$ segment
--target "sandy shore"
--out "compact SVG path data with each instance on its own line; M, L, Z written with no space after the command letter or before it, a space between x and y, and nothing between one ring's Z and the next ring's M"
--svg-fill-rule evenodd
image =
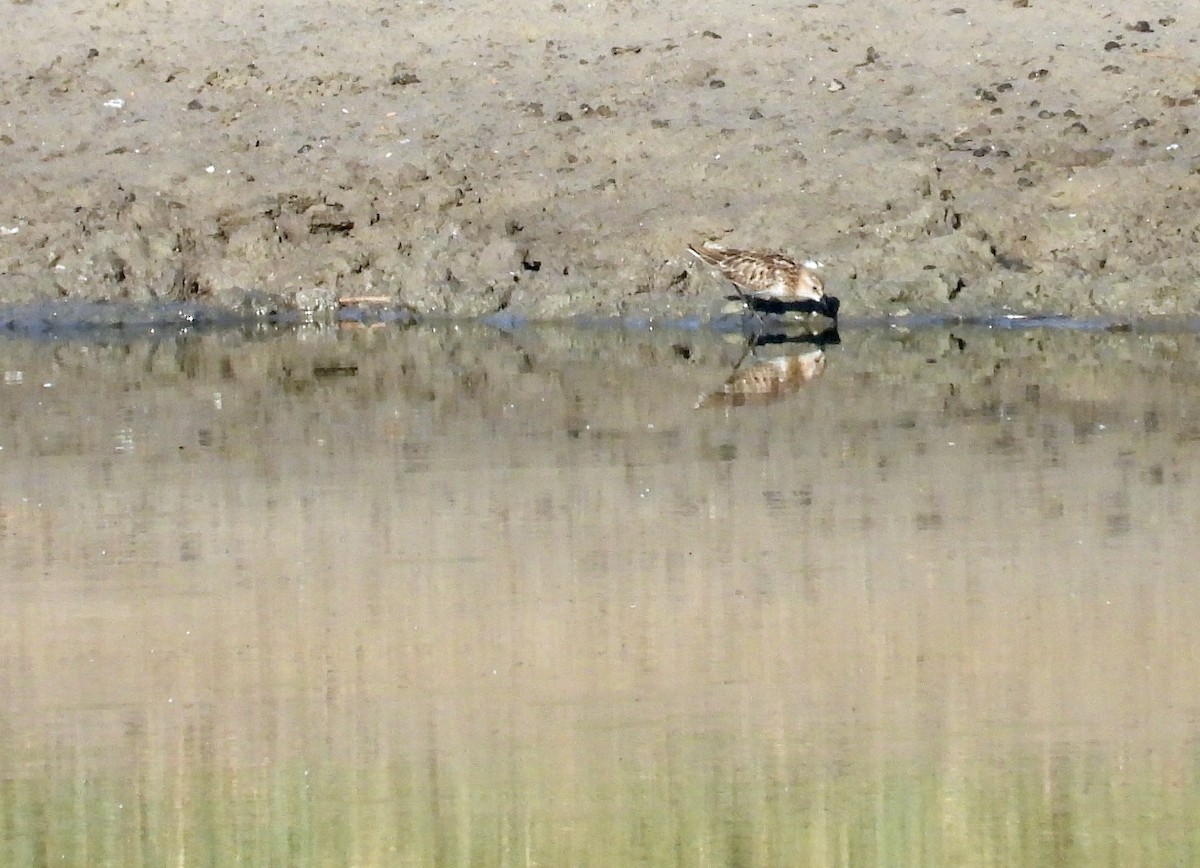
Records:
M266 0L261 3L14 0L5 5L11 46L0 60L0 300L11 304L48 299L207 300L222 304L329 306L346 297L380 297L414 312L459 315L705 315L727 304L721 283L685 256L685 244L712 237L822 261L827 286L848 313L1028 311L1129 316L1195 313L1200 293L1200 147L1196 32L1164 2L1101 6L1076 0L950 0L889 6L865 1L680 6L638 0L589 3L547 0L509 8L470 0L393 4Z

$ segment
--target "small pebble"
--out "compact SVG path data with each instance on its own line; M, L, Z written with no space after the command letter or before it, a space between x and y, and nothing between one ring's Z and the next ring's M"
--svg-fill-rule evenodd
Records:
M393 86L407 86L413 84L419 83L420 79L413 73L402 68L400 64L396 64L393 68L393 72L389 80L389 84Z

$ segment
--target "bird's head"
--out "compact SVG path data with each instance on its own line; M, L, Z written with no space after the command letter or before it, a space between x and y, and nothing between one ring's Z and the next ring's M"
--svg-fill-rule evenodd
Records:
M800 297L808 299L821 304L825 298L823 282L819 276L811 270L806 268L802 271L797 286Z

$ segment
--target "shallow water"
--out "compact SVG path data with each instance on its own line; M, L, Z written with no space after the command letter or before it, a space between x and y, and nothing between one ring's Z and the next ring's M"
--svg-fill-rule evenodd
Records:
M843 330L840 343L769 342L744 359L739 337L693 332L390 326L0 344L0 864L505 865L998 865L1191 864L1199 857L1200 543L1200 382L1195 334L957 328Z

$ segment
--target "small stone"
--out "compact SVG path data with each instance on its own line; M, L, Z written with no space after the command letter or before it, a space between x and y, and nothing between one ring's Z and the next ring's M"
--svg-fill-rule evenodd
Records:
M720 79L714 78L709 81L708 85L710 89L717 89L724 88L726 85L724 81Z
M199 99L194 98L188 102L186 106L186 110L198 110L204 107L202 103L201 103Z
M1133 32L1145 33L1153 32L1150 23L1145 20L1139 20L1127 28Z
M651 119L651 127L655 129L664 129L670 127L670 122L665 119Z
M1123 47L1119 42L1111 40L1106 42L1104 46L1104 51L1114 51L1119 50Z
M753 108L749 114L749 120L759 120L763 118L763 113L757 108Z
M1133 129L1142 129L1151 126L1153 122L1149 119L1145 117L1140 117L1133 122Z
M1041 79L1049 76L1050 72L1048 69L1042 68L1033 71L1028 74L1028 78L1031 80Z
M559 111L555 116L555 120L558 122L569 122L574 119L572 114L568 112L564 111Z
M419 83L420 79L412 72L405 69L401 63L398 63L393 66L392 74L389 80L389 84L393 86L407 86L413 84Z
M1064 134L1084 134L1088 133L1088 129L1082 122L1075 122L1069 126L1064 130Z

